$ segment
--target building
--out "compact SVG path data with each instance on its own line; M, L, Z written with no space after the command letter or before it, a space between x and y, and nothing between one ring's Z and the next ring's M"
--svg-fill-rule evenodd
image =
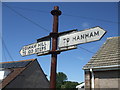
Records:
M85 83L84 82L82 83L81 84L76 86L77 89L78 87L78 90L84 90Z
M10 62L4 62L0 63L0 66L2 66L0 73L0 88L4 89L3 90L7 88L49 88L49 82L44 73L37 60L38 59L31 59L29 60L14 61Z
M119 64L120 60L120 52L119 54L120 48L120 44L119 46L120 41L120 37L110 37L109 39L108 37L106 41L99 50L92 58L83 68L85 72L85 88L99 88L96 90L100 90L104 88L117 88L115 89L119 88L120 90L120 82L119 84L120 76L120 62Z

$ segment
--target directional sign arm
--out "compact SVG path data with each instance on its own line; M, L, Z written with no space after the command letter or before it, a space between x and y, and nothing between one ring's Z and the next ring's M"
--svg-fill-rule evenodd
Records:
M106 31L99 27L95 27L90 29L85 30L72 33L64 35L59 37L59 46L58 44L59 48L63 47L76 45L80 44L85 43L96 41L101 39L106 32Z
M49 51L50 49L50 40L46 40L48 41L43 41L36 43L31 44L23 47L20 51L20 53L23 57L24 56L40 53L44 53Z

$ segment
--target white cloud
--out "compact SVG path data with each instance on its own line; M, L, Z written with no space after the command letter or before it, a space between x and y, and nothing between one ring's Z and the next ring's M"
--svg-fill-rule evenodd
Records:
M89 23L85 22L83 24L82 22L82 27L87 28L89 28Z

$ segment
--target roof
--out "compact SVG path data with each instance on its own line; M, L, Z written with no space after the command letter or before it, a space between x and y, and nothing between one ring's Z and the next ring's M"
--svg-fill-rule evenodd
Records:
M108 37L106 41L98 51L91 59L83 68L83 69L98 68L112 67L116 67L120 66L120 64L118 64L118 61L120 61L120 53L117 52L120 51L120 46L118 45L120 42L120 37L110 37L109 39Z
M9 73L8 76L5 78L4 78L0 84L0 88L3 88L8 84L16 77L24 70L26 69L26 67L34 61L37 59L30 59L28 60L24 60L16 61L6 62L2 62L1 61L0 66L2 65L2 69L5 70L6 70L6 69L11 71L10 75Z
M24 60L16 61L6 62L2 62L1 61L0 66L3 66L1 67L5 69L12 68L19 68L24 67L30 63L34 60L36 59L30 59L28 60Z
M76 88L83 88L85 85L84 81L82 84L76 86Z

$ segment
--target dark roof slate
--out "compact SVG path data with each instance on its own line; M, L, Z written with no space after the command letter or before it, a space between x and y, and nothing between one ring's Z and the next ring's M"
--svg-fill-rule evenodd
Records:
M3 88L13 80L14 80L14 78L18 76L21 72L25 70L29 64L30 64L34 61L38 59L29 59L27 60L14 61L6 62L0 62L0 66L2 65L2 70L3 69L9 69L11 72L8 76L4 78L0 84L0 88ZM0 67L0 68L1 68L1 67Z
M108 37L106 41L98 51L91 59L83 68L84 69L88 69L97 67L101 68L99 67L104 67L109 66L118 65L118 61L120 61L120 52L119 54L120 48L119 44L120 42L120 37L110 37L109 39Z
M1 62L0 64L1 68L7 69L14 68L20 68L25 67L34 60L36 59L28 59L30 60L26 60L16 61L5 62Z

